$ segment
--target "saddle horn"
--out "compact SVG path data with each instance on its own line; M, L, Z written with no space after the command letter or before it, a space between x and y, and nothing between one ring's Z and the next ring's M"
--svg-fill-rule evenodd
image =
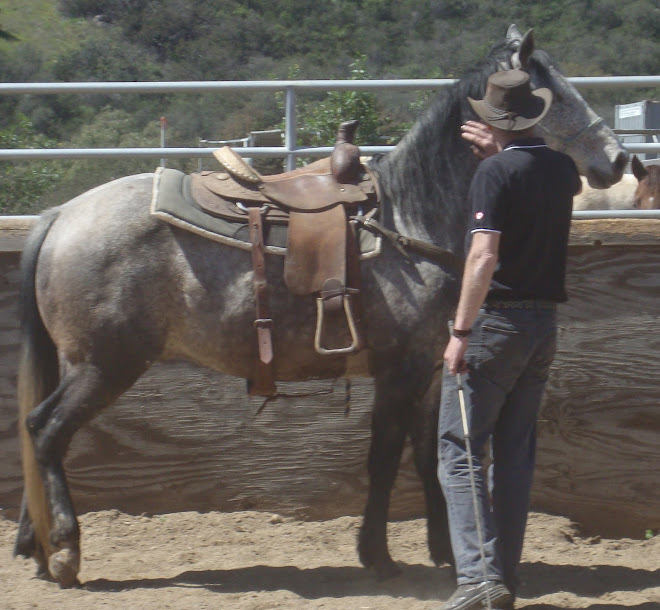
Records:
M355 133L359 124L359 120L349 120L340 124L336 138L336 143L331 156L331 171L333 176L337 182L347 184L357 180L361 171L360 154L358 146L353 143Z

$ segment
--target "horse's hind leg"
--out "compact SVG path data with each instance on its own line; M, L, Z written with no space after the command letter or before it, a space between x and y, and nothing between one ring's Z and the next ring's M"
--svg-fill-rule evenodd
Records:
M34 498L33 505L43 506L38 499L40 494L26 478L26 486L24 491L17 535L14 551L14 556L20 555L26 558L33 558L37 564L37 577L44 578L49 578L48 563L49 548L43 541L48 538L44 531L50 527L50 519L48 515L38 514L36 527L30 513L30 497ZM30 413L33 427L41 427L50 415L61 397L63 386L59 385L51 394ZM22 443L31 443L31 439L23 437ZM26 455L24 450L23 458L25 463Z
M20 555L26 558L33 558L37 564L37 575L40 579L48 577L48 568L47 559L42 549L36 542L34 527L29 514L27 504L27 494L24 492L21 507L17 535L13 555L16 556Z
M116 376L110 384L97 368L88 364L79 364L68 368L67 372L55 393L30 413L27 418L27 428L33 443L35 455L44 485L51 522L48 567L50 574L65 588L76 583L80 563L79 528L63 468L63 458L73 435L82 425L96 415L101 409L109 404L139 376L131 376L130 382L120 384Z

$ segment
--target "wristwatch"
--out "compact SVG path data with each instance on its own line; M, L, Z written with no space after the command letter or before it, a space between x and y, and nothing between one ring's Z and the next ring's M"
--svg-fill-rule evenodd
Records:
M471 333L471 329L465 329L467 330L453 328L452 331L453 336L460 338L464 338L468 337Z

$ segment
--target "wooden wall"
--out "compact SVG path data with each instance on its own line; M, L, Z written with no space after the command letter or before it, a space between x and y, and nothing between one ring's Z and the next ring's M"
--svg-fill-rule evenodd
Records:
M77 434L66 461L78 513L114 507L131 513L158 513L187 510L263 509L315 520L362 512L365 499L371 381L355 380L350 415L344 414L344 381L323 381L283 385L282 391L302 394L271 403L258 415L261 399L246 397L244 380L230 378L184 363L158 364L115 405ZM538 463L532 507L572 517L591 533L642 536L646 529L660 529L660 306L660 220L574 221L568 281L571 300L560 308L560 343L539 425ZM22 492L16 419L17 302L19 252L29 219L2 219L0 230L0 507L15 516ZM417 517L424 513L420 487L407 450L393 498L393 518Z

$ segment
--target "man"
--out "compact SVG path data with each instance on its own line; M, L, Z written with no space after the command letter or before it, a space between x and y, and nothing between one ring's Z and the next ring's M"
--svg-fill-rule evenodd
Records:
M485 125L469 121L463 128L463 136L482 160L468 191L471 205L470 243L458 306L453 322L452 333L444 355L443 386L438 435L438 475L447 502L452 546L455 558L458 587L442 610L468 610L481 607L512 608L515 597L534 466L537 415L556 345L556 304L566 300L564 280L573 196L579 191L581 182L572 159L547 147L542 139L534 136L533 128L548 112L553 96L548 89L531 90L528 74L518 69L492 74L483 100L467 99ZM462 377L479 510L474 507L456 374ZM490 500L485 479L483 461L489 439L492 461L489 474Z

